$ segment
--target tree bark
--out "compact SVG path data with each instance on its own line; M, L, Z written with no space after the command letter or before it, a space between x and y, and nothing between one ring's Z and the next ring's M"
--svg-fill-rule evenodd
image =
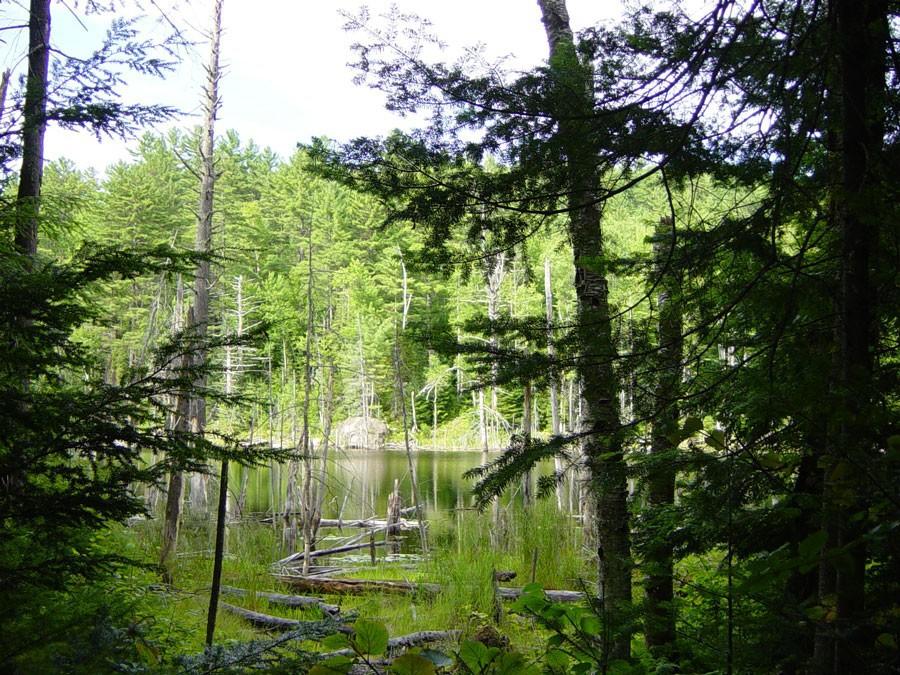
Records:
M184 476L182 471L176 470L170 473L168 482L159 565L165 583L173 584L174 561L177 548L184 488ZM186 442L189 429L190 402L185 392L179 392L172 403L173 408L166 419L169 432L180 437ZM176 282L176 296L172 322L173 332L178 333L183 327L184 287L180 273ZM173 365L175 377L185 378L185 372L190 369L190 353L180 354Z
M424 512L420 499L416 463L413 457L407 420L406 405L402 364L399 345L399 335L395 339L394 353L395 369L400 400L404 435L404 443L410 474L413 502L419 527L420 542L423 554L427 555L428 551L427 537L425 527Z
M309 573L309 562L318 525L315 521L316 505L313 496L313 467L312 444L309 437L309 407L312 397L312 382L313 376L312 353L313 313L313 261L312 222L310 222L307 234L307 270L306 293L306 351L303 362L303 433L301 441L303 449L303 490L301 496L303 519L303 552L307 555L303 556L303 574Z
M663 457L675 449L671 438L678 432L679 416L678 400L682 373L682 319L680 307L673 298L678 292L679 281L667 266L675 245L674 224L670 218L663 218L658 225L653 246L655 280L658 285L657 301L658 323L658 363L650 450L652 462L647 481L648 506L659 518L658 511L674 505L676 471L672 460ZM654 536L646 552L644 561L647 604L644 629L647 646L652 651L665 653L675 642L675 622L673 576L673 545L667 531L657 528L658 534Z
M835 626L819 625L814 666L820 672L836 673L855 672L859 665L855 655L864 650L868 640L864 617L866 549L863 537L865 520L857 517L866 510L866 467L871 461L874 445L870 420L873 388L873 357L878 340L875 324L875 299L869 264L878 238L879 218L885 189L882 162L885 125L885 87L888 28L888 3L884 0L832 0L830 7L837 48L835 99L836 124L831 125L839 140L835 168L837 174L832 195L839 243L840 262L835 334L835 403L840 415L831 432L828 455L825 459L823 521L828 537L821 566L822 588L827 592L832 582L837 605ZM844 562L836 567L829 559L829 553L838 554Z
M569 233L573 248L577 305L576 330L579 339L576 370L582 385L583 407L581 418L582 449L589 476L589 488L597 510L596 522L599 593L608 630L604 632L603 661L630 658L631 629L628 624L632 600L630 544L626 465L621 438L616 378L613 369L615 351L612 336L599 202L600 167L598 163L599 149L590 128L594 107L590 64L583 63L577 53L564 0L538 0L549 45L551 86L556 90L557 139L566 157Z
M551 437L558 437L561 431L560 410L560 381L555 366L552 362L556 356L553 331L553 295L550 257L544 259L544 287L547 340L547 354L552 363L548 381L551 411L551 424L550 429ZM557 454L554 458L554 470L557 475L556 498L558 510L563 511L563 481L562 477L563 467L561 458Z
M213 162L215 117L219 106L218 85L220 76L219 65L219 55L221 32L221 16L223 0L215 0L213 11L210 59L207 69L204 134L201 146L201 196L197 230L196 250L206 254L211 252L213 206L215 182L215 167ZM222 460L221 467L215 541L215 555L207 622L206 644L211 647L214 637L223 562L228 493L228 460ZM209 321L210 260L200 261L195 281L195 298L194 317L198 334L201 339L205 338ZM205 374L201 372L195 384L201 395L192 397L193 408L192 433L203 435L206 422L205 397L203 393L206 383ZM206 350L202 344L196 352L197 365L205 366Z
M17 197L14 243L15 250L31 259L37 255L38 223L43 172L49 63L51 19L50 0L32 0L30 4L28 68L23 113L23 150Z
M209 647L213 644L221 583L221 579L224 553L225 527L227 516L228 480L229 464L227 460L222 459L217 514L214 564L207 621L206 643Z

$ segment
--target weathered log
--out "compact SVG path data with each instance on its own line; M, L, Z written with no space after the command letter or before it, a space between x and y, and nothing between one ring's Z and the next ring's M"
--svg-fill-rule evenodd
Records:
M224 594L236 597L250 597L255 596L266 600L271 604L295 608L312 607L316 607L320 609L329 616L337 617L340 613L340 609L338 606L326 603L319 598L304 596L290 595L266 592L254 592L243 589L227 586L223 586L220 591Z
M401 594L423 593L433 595L437 594L442 589L438 584L414 583L399 581L391 581L356 579L339 579L331 577L309 577L280 574L275 574L276 579L293 588L300 590L339 595L360 595L370 593Z
M321 519L320 524L320 528L325 527L333 527L338 528L342 527L351 528L364 528L383 529L388 526L387 520L382 519L368 518L370 519L352 520L326 519ZM418 529L418 521L414 520L407 520L402 518L391 526L404 530Z
M367 548L371 545L369 542L340 546L328 549L316 550L310 552L310 559L314 558ZM305 556L304 551L299 551L275 563L281 565L287 564L299 560L303 560ZM374 545L385 545L385 542L381 541Z
M544 589L544 594L550 602L567 603L575 603L580 602L586 599L586 595L582 592L565 590L548 590ZM521 588L511 588L499 587L498 592L500 597L505 600L514 600L520 597L523 592Z
M339 595L358 595L370 593L399 594L418 594L435 595L441 592L444 587L435 583L354 579L341 579L321 577L314 578L281 574L275 574L276 579L289 586L300 590ZM559 590L544 590L545 597L554 602L578 602L585 599L585 594L577 591ZM499 587L498 592L499 597L505 600L514 600L522 595L522 589Z
M297 620L283 618L252 611L220 601L219 606L226 610L243 618L255 626L268 629L281 630L286 631L296 629L309 622L304 622Z
M384 519L373 518L361 519L352 519L348 520L323 518L319 522L319 528L345 528L372 529L380 530L387 528L387 521ZM418 520L408 520L402 517L394 526L402 530L410 530L418 528ZM268 516L259 519L258 522L267 523L272 523L272 517ZM409 510L404 508L402 514ZM299 515L299 511L294 513Z
M457 641L462 632L458 630L441 631L425 630L389 639L388 643L387 652L388 657L395 655L398 650L405 649L425 644L448 641ZM326 653L321 655L323 660L337 656L353 656L356 654L350 649L344 649Z

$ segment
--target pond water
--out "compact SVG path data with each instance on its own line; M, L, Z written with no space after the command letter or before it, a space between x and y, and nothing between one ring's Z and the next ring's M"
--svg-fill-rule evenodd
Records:
M393 489L395 479L398 480L404 508L413 505L409 467L406 452L397 450L337 451L330 459L323 513L324 518L354 519L372 517L385 518L388 497ZM462 478L466 471L485 462L485 453L466 451L419 451L413 455L419 484L419 495L426 512L447 511L471 506L473 481ZM242 479L241 471L247 471L247 495L245 511L258 513L271 512L273 497L279 510L283 507L287 477L287 466L277 464L274 468L234 469L231 478L232 490L238 490ZM510 499L521 499L521 490L511 490ZM552 464L541 468L541 473L552 472ZM496 452L487 456L493 458Z

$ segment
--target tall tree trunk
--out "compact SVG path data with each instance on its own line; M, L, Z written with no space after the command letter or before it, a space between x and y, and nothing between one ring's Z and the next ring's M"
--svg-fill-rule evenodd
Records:
M198 253L209 254L211 250L211 238L215 176L213 157L215 117L219 106L218 91L219 75L219 47L221 32L221 14L222 0L215 0L210 50L210 59L207 69L207 81L203 105L205 116L200 148L201 162L201 182L195 248ZM189 398L188 409L189 426L192 433L202 436L205 426L205 398L201 393L206 383L206 376L202 372L205 366L205 350L202 345L207 333L209 310L210 263L208 259L200 262L195 275L194 292L194 303L188 314L188 327L191 345L191 364L199 373L193 382L195 391ZM179 493L183 488L184 477L173 475L170 479L170 494L167 501L161 562L163 569L167 569L171 563L170 558L176 550L182 501L180 495L171 495L173 486ZM200 490L205 491L205 481L192 480L192 501L196 501ZM180 401L175 408L182 407Z
M227 517L228 483L229 466L228 461L223 459L221 463L221 467L217 514L213 573L207 621L206 646L212 646L216 622L218 602L221 586L221 579L224 555L225 535L225 528Z
M423 554L428 554L428 547L424 519L424 511L422 507L420 498L416 465L412 453L406 409L404 384L398 334L395 338L394 353L394 364L400 401L404 434L404 442L411 482L413 504L418 522L420 541Z
M500 293L506 270L505 266L506 260L506 252L496 252L485 256L485 278L487 313L487 317L491 326L489 340L489 345L492 355L490 396L491 420L486 420L488 429L494 429L494 441L496 442L498 429L499 413L498 396L497 392L498 366L496 355L499 345L498 337L494 328L494 323L499 319L500 305Z
M630 658L631 629L628 623L632 601L630 538L627 496L627 469L622 446L616 381L613 366L615 351L612 336L599 203L600 168L598 162L599 150L592 141L590 126L594 111L591 68L578 57L564 0L538 0L549 45L551 85L556 93L558 139L566 155L569 231L574 256L578 347L576 369L582 384L583 409L581 417L582 449L589 474L589 485L597 510L596 524L599 592L607 628L604 632L603 660Z
M369 421L370 415L368 391L369 387L366 371L365 346L362 324L361 315L357 313L359 364L360 392L361 413L364 423L363 439L365 448L369 449Z
M880 207L885 191L882 159L885 128L885 87L888 28L888 3L884 0L832 0L830 7L837 47L835 88L837 124L831 124L839 139L833 200L839 244L840 263L835 336L835 401L840 418L833 426L825 468L823 523L829 536L823 556L822 575L825 589L833 579L837 613L833 626L818 626L816 666L820 672L838 673L855 672L860 666L856 654L864 650L868 639L864 616L866 549L863 537L865 520L857 517L866 510L866 467L870 464L874 445L870 421L873 385L873 358L878 340L875 323L875 299L869 264L878 238ZM839 551L844 562L836 567L829 561L829 554Z
M319 472L314 488L314 501L315 507L312 519L311 538L315 541L322 514L322 510L325 497L331 434L334 410L334 376L336 367L330 356L326 372L325 396L323 404L322 438L319 455ZM325 325L325 330L330 330L330 321Z
M170 472L166 494L166 500L159 565L164 581L170 585L173 581L174 563L177 547L184 488L184 476L182 471L177 470ZM170 432L186 441L189 430L190 405L188 395L180 390L171 403L172 409L167 418L167 425ZM176 281L176 296L172 324L173 332L177 334L183 329L184 313L184 286L180 273ZM178 356L173 366L174 372L169 375L183 379L190 368L190 353L184 353Z
M48 79L51 19L50 0L32 0L30 4L28 68L23 113L23 150L17 197L14 245L16 250L29 258L33 258L37 255L38 223L43 172L44 144L48 90Z
M221 15L223 0L215 0L209 60L206 70L207 78L203 108L204 118L200 150L200 197L195 246L197 252L208 256L212 251L212 227L216 173L214 159L215 121L220 105L218 90L220 78L219 59L220 55ZM196 365L205 366L206 351L201 342L206 336L209 323L209 300L212 281L210 260L206 259L199 262L195 277L194 288L193 329L201 343L196 355ZM192 431L200 435L204 432L206 421L206 399L202 394L192 399ZM206 377L201 373L195 385L202 391L206 384Z
M653 246L654 262L654 279L658 285L657 301L658 323L658 361L650 451L652 464L647 480L647 497L649 509L659 517L666 517L658 512L674 504L676 471L672 458L665 458L675 449L670 439L678 433L679 413L678 399L682 373L682 315L676 300L679 281L667 266L676 243L674 225L670 218L663 218L658 225ZM673 576L673 545L670 538L659 529L660 534L651 541L645 553L644 563L647 606L644 629L647 646L651 651L665 653L675 642L675 624Z
M523 392L523 407L522 430L523 445L526 448L530 447L532 439L532 382L529 380L524 383ZM523 502L525 506L530 506L533 500L532 489L532 472L529 470L523 474L522 481Z
M304 476L301 496L302 508L302 524L304 540L304 552L303 573L307 574L318 523L314 522L315 516L315 504L313 498L313 466L312 445L310 439L309 415L312 392L313 366L311 357L312 347L312 335L314 327L312 222L310 222L308 233L308 271L308 278L306 299L307 303L307 316L305 342L304 373L304 396L302 412L302 444Z
M2 122L6 108L5 104L7 98L9 81L11 76L11 71L7 67L0 76L0 130L2 130Z
M221 32L221 16L223 0L214 0L209 63L207 67L207 85L204 106L205 115L201 153L201 192L196 241L196 249L205 254L211 253L213 207L215 183L214 148L214 124L219 105L218 86L220 76L219 65L219 55ZM207 625L206 644L211 646L214 636L223 562L228 491L228 460L222 460L221 467L215 541L215 554ZM200 262L195 279L195 303L193 316L198 336L201 340L205 338L209 321L209 291L211 283L210 263L208 259ZM206 422L206 404L203 390L206 385L206 375L201 371L195 384L200 394L192 396L192 432L197 435L203 435ZM201 341L200 348L195 352L198 366L205 366L206 350Z
M549 255L544 261L544 287L547 340L547 353L551 362L555 359L556 353L553 331L553 296L551 266ZM551 436L555 438L560 435L560 403L559 399L560 383L555 366L552 362L548 381L551 411L551 424L550 428ZM554 470L557 475L556 498L558 510L563 511L563 482L562 475L563 469L562 460L557 454L554 458Z

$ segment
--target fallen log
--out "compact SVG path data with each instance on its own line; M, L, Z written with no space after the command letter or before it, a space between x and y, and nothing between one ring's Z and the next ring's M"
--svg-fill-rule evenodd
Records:
M223 586L220 591L224 594L236 597L250 597L254 596L265 599L271 604L295 608L316 607L320 609L326 614L333 617L337 617L340 613L340 609L338 606L326 603L319 598L304 596L290 595L266 592L253 592L243 589L227 586Z
M316 550L310 552L310 559L319 557L368 548L372 546L381 546L386 545L386 541L377 541L373 544L368 542L345 545L328 549ZM304 551L299 551L283 559L278 561L276 565L284 565L299 560L303 560L305 556Z
M416 594L435 595L443 591L443 586L435 583L357 579L342 579L322 577L308 577L280 574L275 574L277 579L290 587L300 590L339 595L345 594L356 595L371 593L400 594ZM544 590L545 595L550 601L566 603L583 601L586 596L583 592L563 590ZM498 592L499 597L505 600L514 600L522 595L522 589L499 587Z
M319 525L320 528L332 527L339 528L345 527L350 528L372 528L385 529L389 525L386 519L372 519L356 520L321 519ZM397 522L390 525L394 527L405 530L418 529L418 521L414 520L407 520L402 518Z
M295 575L275 574L276 579L293 588L300 590L339 595L360 595L370 593L403 594L422 593L434 595L441 591L439 584L415 583L400 581L390 581L355 579L339 579L331 577L312 577Z
M577 591L544 589L544 594L550 602L565 603L576 603L585 600L586 596L583 592ZM499 596L505 600L514 600L519 598L523 592L521 588L513 588L499 587L498 592Z
M286 631L296 629L309 622L304 622L297 620L274 616L252 611L220 601L219 606L229 612L237 615L243 618L255 626L262 628Z
M448 641L457 641L462 632L458 630L441 631L425 630L389 639L388 643L387 652L388 657L395 655L398 650L405 649L425 644ZM344 649L326 653L321 655L322 660L338 656L355 656L355 652L350 649Z

